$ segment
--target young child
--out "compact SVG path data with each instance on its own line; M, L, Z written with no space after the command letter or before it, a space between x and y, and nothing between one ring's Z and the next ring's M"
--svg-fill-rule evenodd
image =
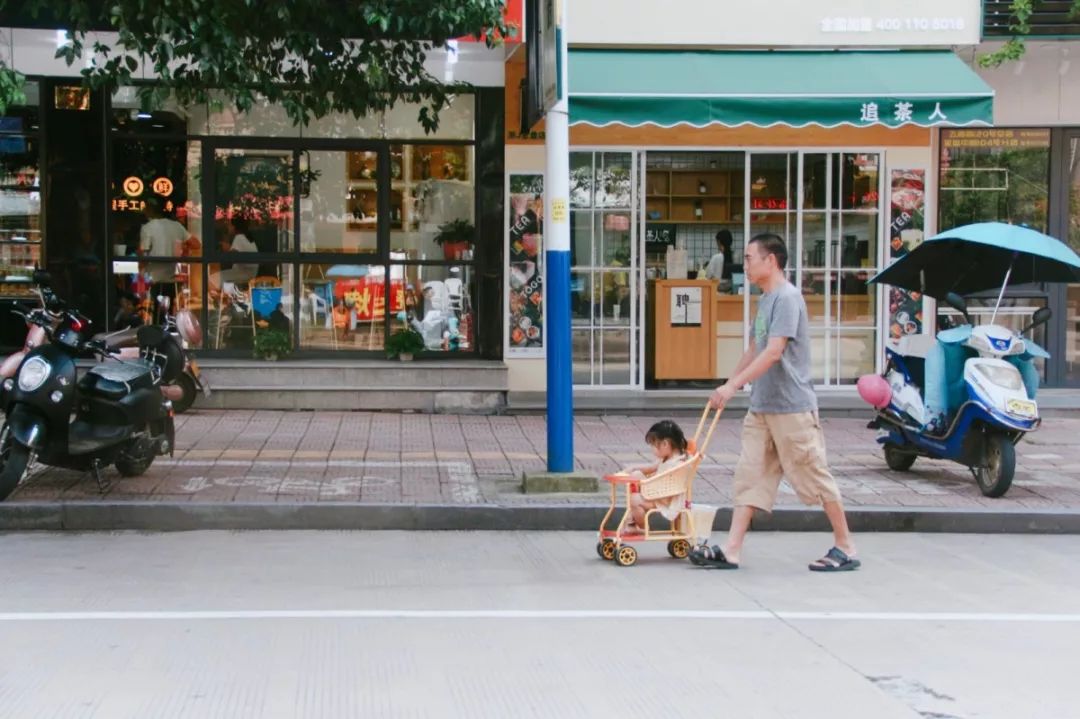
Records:
M664 420L653 425L647 432L645 440L651 447L658 461L656 465L627 468L627 472L642 479L669 470L687 459L687 440L681 428L675 423L669 420ZM644 533L646 512L657 508L663 516L670 521L674 521L685 502L685 495L658 500L646 500L637 492L630 497L632 520L626 527L626 531Z

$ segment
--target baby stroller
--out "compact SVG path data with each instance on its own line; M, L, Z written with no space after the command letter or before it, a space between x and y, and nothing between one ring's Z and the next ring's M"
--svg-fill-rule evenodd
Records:
M709 539L717 507L692 504L692 484L722 411L717 409L702 440L702 435L711 408L707 405L687 448L688 458L676 466L643 479L626 473L609 474L603 478L610 484L610 506L600 525L596 550L601 558L614 561L619 566L628 567L636 564L638 552L630 543L666 540L669 556L682 560L690 554L691 540L703 545ZM684 496L683 504L668 530L649 530L649 517L661 511L653 508L646 513L643 533L623 533L631 517L631 496L638 492L646 500L659 500ZM616 512L618 486L625 487L625 507L620 521L614 529L607 529L609 521Z

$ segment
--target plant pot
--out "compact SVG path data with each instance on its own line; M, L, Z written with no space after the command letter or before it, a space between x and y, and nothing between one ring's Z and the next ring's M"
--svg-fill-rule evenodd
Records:
M467 241L460 241L458 242L447 242L442 244L445 260L452 261L460 260L463 253L469 249L470 243Z
M414 357L412 353L400 353L398 356L400 361L405 362L412 361Z

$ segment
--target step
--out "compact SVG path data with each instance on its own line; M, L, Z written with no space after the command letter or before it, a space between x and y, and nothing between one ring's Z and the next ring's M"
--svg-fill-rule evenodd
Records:
M377 360L285 360L273 362L208 358L200 360L200 365L213 390L210 398L199 398L196 407L225 409L246 409L412 411L435 413L497 413L505 407L508 384L507 368L503 363L489 361L419 360L408 362Z
M712 391L704 389L662 390L575 388L573 398L575 413L651 414L667 412L701 412ZM820 413L834 417L872 418L873 412L859 396L854 386L817 391ZM1080 413L1080 389L1048 388L1039 391L1038 399L1042 417L1067 416ZM542 392L508 392L506 412L510 414L533 414L547 411L546 394ZM749 396L742 392L728 406L728 411L743 415L748 408Z

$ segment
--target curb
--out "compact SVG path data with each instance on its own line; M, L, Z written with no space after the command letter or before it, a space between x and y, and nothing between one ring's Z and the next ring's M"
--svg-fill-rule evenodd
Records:
M132 501L128 502L19 502L0 504L0 531L101 531L292 530L464 530L595 531L608 506L584 505L484 505L317 503L173 503ZM1000 533L1027 534L1080 534L1080 510L1043 510L1001 511L984 509L956 510L935 508L913 509L860 507L847 510L849 524L854 532ZM754 531L828 531L827 519L819 509L777 509L771 516L754 519ZM714 528L725 530L730 521L730 509L719 510Z

